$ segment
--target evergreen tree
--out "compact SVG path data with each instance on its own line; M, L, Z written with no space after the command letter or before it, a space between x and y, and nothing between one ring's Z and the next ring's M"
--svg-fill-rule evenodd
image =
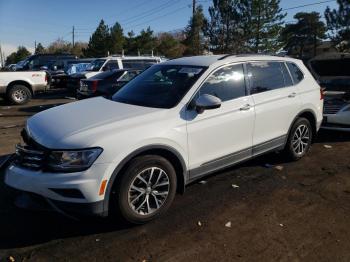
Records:
M156 37L154 37L153 32L150 28L149 26L146 30L142 30L138 36L136 36L135 40L136 44L137 52L141 54L149 54L155 49L156 45Z
M16 52L14 52L9 55L6 60L6 65L18 63L19 61L23 60L32 54L23 46L19 46Z
M135 37L135 33L132 31L131 31L127 33L127 37L125 39L125 49L126 53L131 54L135 54L137 53L137 49Z
M203 9L202 6L198 6L196 9L194 14L191 18L188 25L185 30L186 38L183 43L187 46L185 53L187 55L200 55L204 53L205 49L204 33L203 30L205 26L206 22L206 19L203 13Z
M163 33L158 36L158 44L156 49L157 53L164 56L168 58L174 58L181 57L184 53L185 47L179 40L174 38L171 34L167 33Z
M41 43L37 43L39 44L37 45L35 50L35 54L43 54L45 51L45 49Z
M325 12L326 22L327 20L327 26L330 31L329 37L332 39L333 43L337 46L340 51L350 50L350 0L337 0L339 6L337 11L336 9L331 10L328 6Z
M113 54L117 54L122 52L125 42L125 38L123 34L123 30L121 26L117 21L112 28L110 30L110 52Z
M248 24L247 16L248 4L247 0L213 0L213 5L209 7L209 20L206 24L205 35L208 37L211 50L217 53L237 53L242 51L245 49L244 44L246 40L246 35L249 30L245 30L245 28Z
M245 13L247 13L243 16L248 18L248 26L244 27L249 30L250 34L249 36L248 45L252 51L256 53L265 52L274 52L278 51L281 47L281 43L279 39L280 34L283 28L283 20L287 14L282 14L282 10L280 7L280 0L245 0Z
M299 12L294 17L298 22L294 24L287 24L283 30L281 35L281 39L285 44L284 49L287 50L290 55L297 53L299 58L304 58L304 51L306 46L311 45L313 46L313 55L316 56L317 54L316 52L318 44L325 38L326 27L324 23L320 19L320 14L316 12L309 13Z
M110 44L110 31L108 25L104 24L104 20L101 20L98 26L95 31L90 38L88 45L88 46L84 51L85 56L90 57L100 57L107 56L109 51Z

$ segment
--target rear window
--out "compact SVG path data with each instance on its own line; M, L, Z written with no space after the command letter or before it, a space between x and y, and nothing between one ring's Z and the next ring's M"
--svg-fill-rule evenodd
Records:
M299 82L303 80L304 76L303 74L296 64L289 62L287 62L287 65L291 75L293 79L294 84L298 84Z
M122 60L123 66L123 68L130 68L139 69L143 70L146 69L154 64L158 63L156 59L137 59L139 60L133 59L131 60L125 59Z
M350 58L345 58L347 59L321 60L313 61L312 60L311 65L314 71L320 76L350 76Z

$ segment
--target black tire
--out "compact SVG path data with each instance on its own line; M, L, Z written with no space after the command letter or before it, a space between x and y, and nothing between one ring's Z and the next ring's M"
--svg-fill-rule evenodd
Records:
M133 159L123 173L115 187L115 194L111 194L112 207L117 209L117 214L122 216L127 221L134 224L143 224L156 218L163 214L170 206L175 196L176 192L177 179L175 170L171 163L163 157L155 155L145 155ZM146 181L150 176L151 168L155 168L153 172L152 182L144 181L154 185L155 187L152 186L151 192L146 193L149 187L136 176L141 175ZM131 189L132 185L137 186L138 190L144 187L144 193ZM152 210L147 208L147 203L149 203L149 207L153 207L156 208L147 214L147 210ZM156 196L152 194L163 194L166 190L168 193L164 200L164 196L164 195ZM163 198L163 203L157 201L158 208L157 209L155 197L158 197L161 201ZM144 201L145 203L136 212L136 210ZM168 180L169 184L161 186L161 184L166 184ZM160 170L165 172L160 175ZM160 177L159 183L157 179ZM156 186L157 181L159 186ZM140 195L138 199L136 197Z
M296 161L302 158L310 149L313 137L313 132L312 127L308 119L301 117L294 122L289 134L287 142L285 148L285 153L290 160Z
M24 85L19 84L15 84L8 89L7 94L7 98L12 104L21 105L25 104L31 99L32 95L30 89Z

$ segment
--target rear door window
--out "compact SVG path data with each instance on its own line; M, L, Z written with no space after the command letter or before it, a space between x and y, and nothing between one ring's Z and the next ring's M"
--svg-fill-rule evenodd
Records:
M287 65L293 79L294 84L297 84L303 80L304 76L303 74L296 64L289 62L287 62Z
M260 61L262 62L255 62L247 63L247 68L250 85L250 90L251 94L255 94L282 88L285 87L285 81L283 71L280 62Z

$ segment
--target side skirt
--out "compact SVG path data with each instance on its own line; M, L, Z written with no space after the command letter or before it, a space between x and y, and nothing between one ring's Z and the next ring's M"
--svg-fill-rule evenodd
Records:
M280 150L284 148L286 141L288 135L284 135L279 137L263 143L257 145L253 147L236 152L213 160L205 163L198 167L193 169L189 170L189 179L186 184L193 182L193 181L222 169L227 168L234 165L239 163L253 158L260 155L271 151Z

